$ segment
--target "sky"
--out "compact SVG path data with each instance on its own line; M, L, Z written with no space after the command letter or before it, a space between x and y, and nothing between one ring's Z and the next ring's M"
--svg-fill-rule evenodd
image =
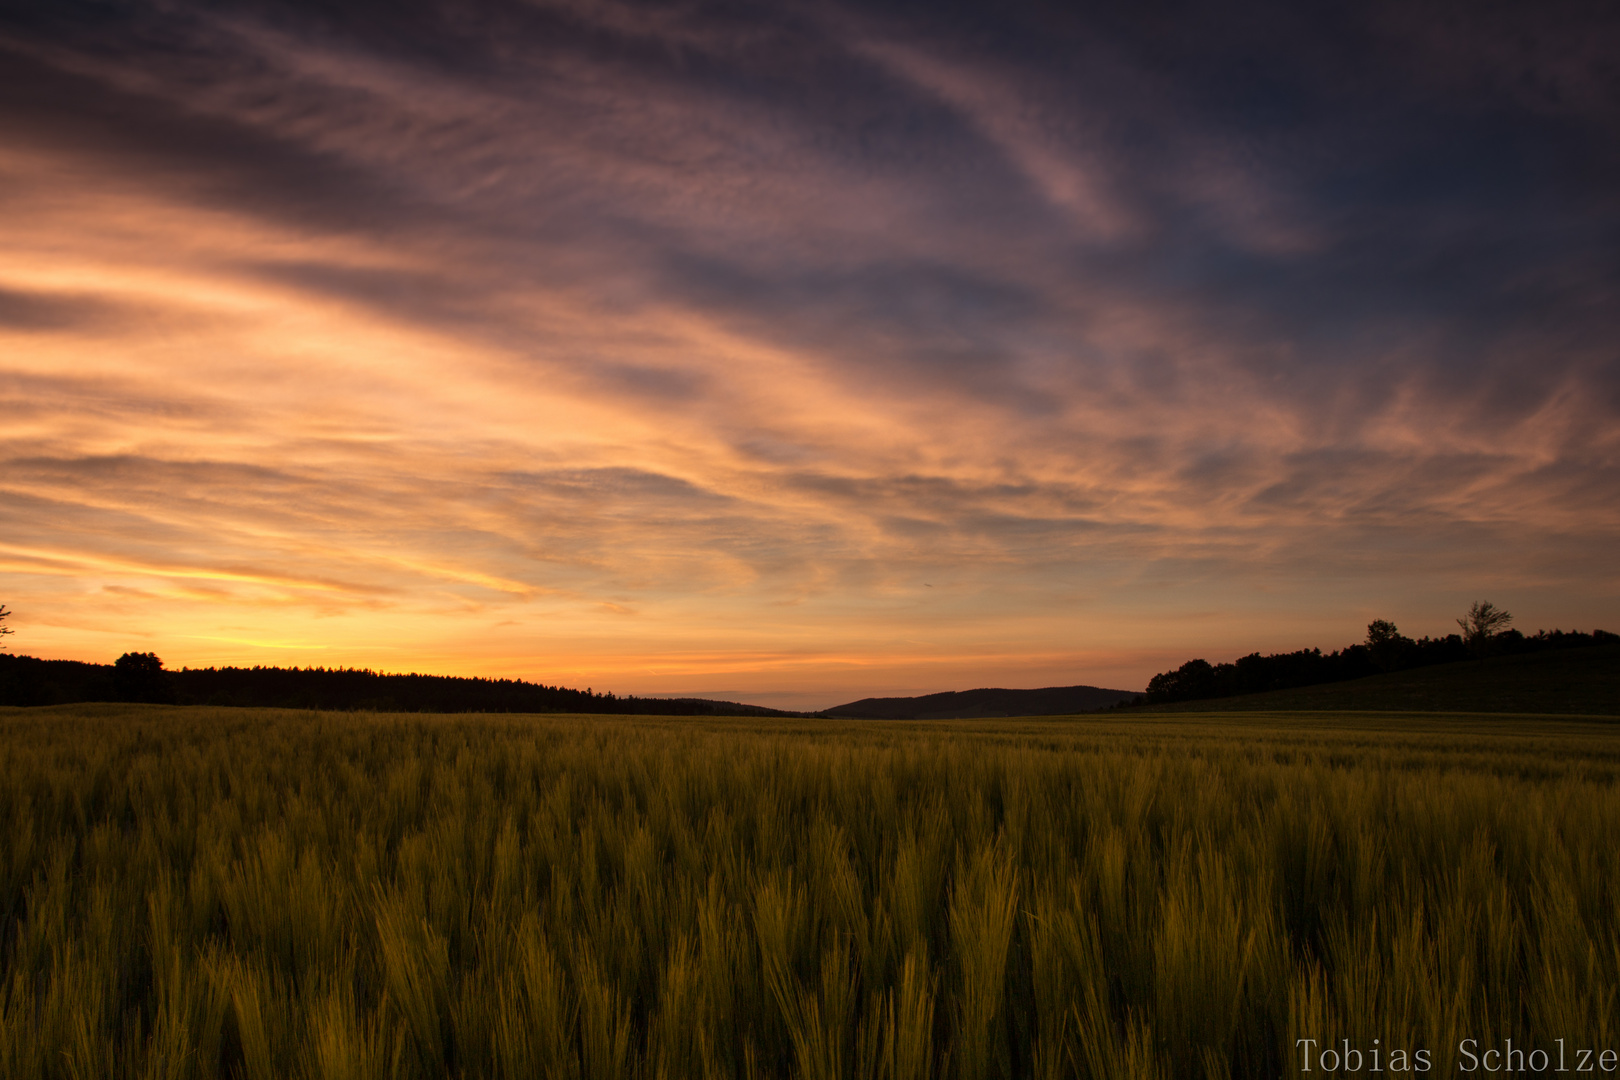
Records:
M1095 685L1131 689L1187 659L1351 644L1379 617L1412 636L1446 634L1475 599L1509 608L1521 629L1620 629L1620 12L1612 3L640 3L621 0L0 2L0 600L13 610L11 652L107 663L125 651L156 651L170 668L265 663L510 677L625 694L697 694L792 708L981 686Z

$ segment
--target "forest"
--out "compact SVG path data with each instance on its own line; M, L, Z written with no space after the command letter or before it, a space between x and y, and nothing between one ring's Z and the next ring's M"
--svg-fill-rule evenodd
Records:
M1590 633L1541 630L1530 636L1511 629L1484 636L1472 642L1457 634L1415 640L1400 635L1393 624L1381 619L1370 625L1367 641L1326 653L1317 648L1265 655L1255 652L1231 662L1212 664L1203 659L1191 659L1174 670L1155 675L1137 703L1148 705L1214 699L1353 680L1382 673L1485 658L1523 655L1550 650L1590 647L1620 642L1620 636L1600 629Z
M115 702L312 709L332 711L546 713L767 716L788 714L761 707L691 698L644 698L516 680L386 673L354 668L215 667L169 671L155 654L130 652L108 665L0 653L0 705L34 706L94 702Z

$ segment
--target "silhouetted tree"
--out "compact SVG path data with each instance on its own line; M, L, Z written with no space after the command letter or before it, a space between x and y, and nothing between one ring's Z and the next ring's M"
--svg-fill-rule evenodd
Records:
M1390 620L1378 619L1368 624L1365 645L1374 664L1382 671L1392 671L1407 666L1408 661L1415 648L1415 641L1400 634L1395 624Z
M0 648L4 647L3 637L13 633L12 629L4 625L4 621L12 614L3 604L0 604Z
M1183 664L1176 671L1163 673L1152 677L1147 688L1147 699L1152 702L1173 702L1215 696L1221 693L1216 668L1205 659L1194 659Z
M1477 653L1484 651L1492 638L1508 629L1514 616L1488 601L1478 601L1473 604L1465 618L1456 620L1464 632L1464 642Z
M117 700L131 702L160 703L174 703L177 695L160 658L154 653L127 652L114 663L113 682Z

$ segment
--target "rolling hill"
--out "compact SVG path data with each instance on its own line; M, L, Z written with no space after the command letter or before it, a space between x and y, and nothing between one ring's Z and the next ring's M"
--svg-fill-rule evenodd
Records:
M1019 716L1061 715L1105 709L1137 697L1136 692L1084 686L1030 689L983 688L965 691L938 693L916 697L868 698L827 709L821 714L830 717L860 719L956 719Z

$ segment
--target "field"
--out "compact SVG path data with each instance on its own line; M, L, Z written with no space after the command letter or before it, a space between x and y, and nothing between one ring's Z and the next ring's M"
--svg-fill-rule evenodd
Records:
M1345 1065L1452 1075L1490 1049L1557 1052L1620 1050L1620 724L1583 718L1420 714L1179 714L933 722L332 714L111 705L0 711L0 1076L41 1077L1157 1077L1347 1075Z

